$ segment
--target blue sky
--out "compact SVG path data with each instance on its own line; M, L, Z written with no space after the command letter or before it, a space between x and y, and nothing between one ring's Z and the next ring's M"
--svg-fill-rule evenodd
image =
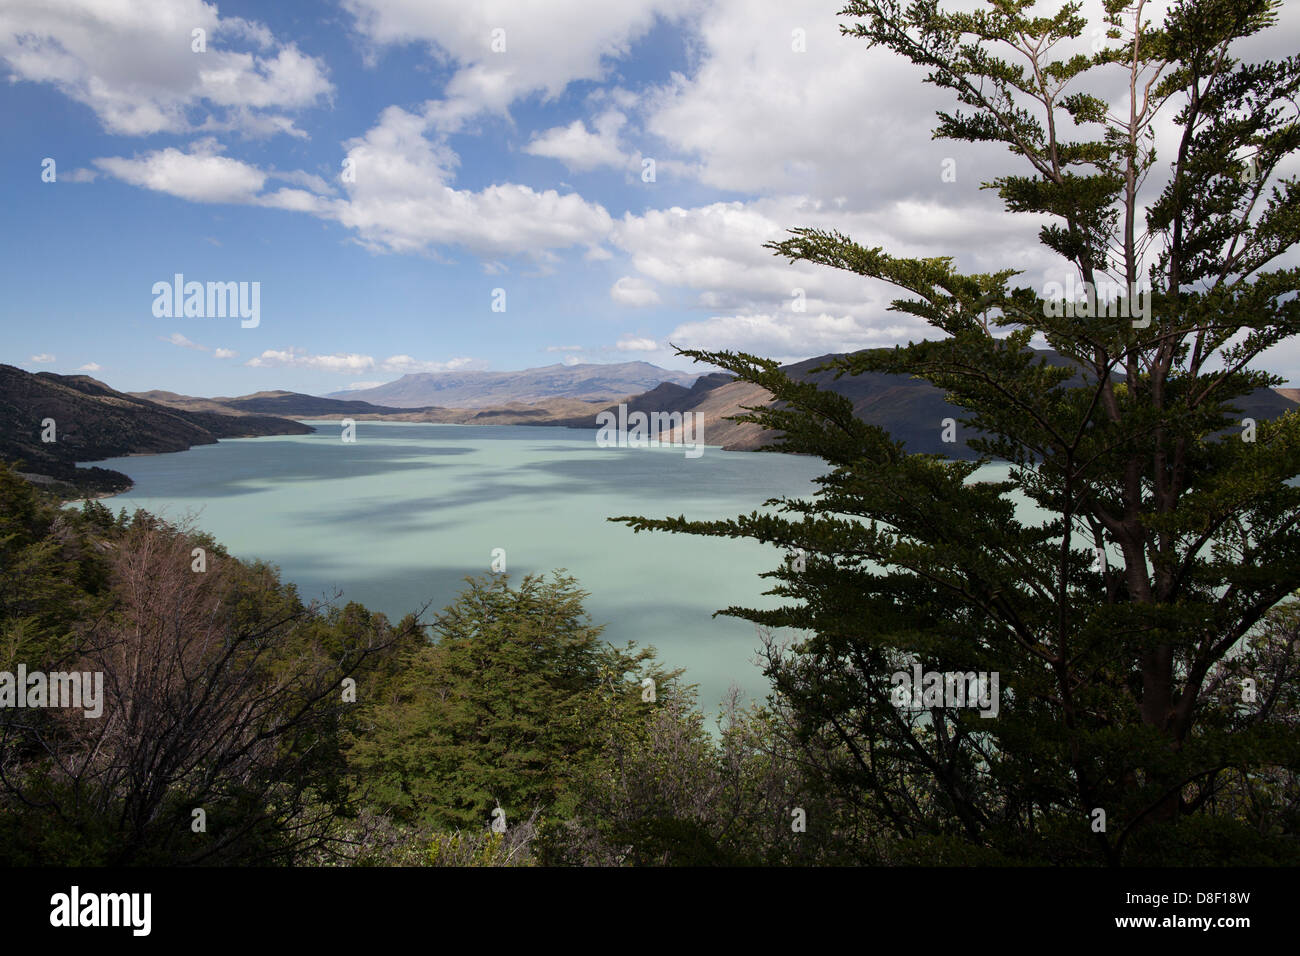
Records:
M1017 263L1035 285L1060 277L1036 238L1037 223L1005 214L980 183L1004 171L1005 152L931 140L934 110L948 104L910 65L839 35L838 1L538 0L380 0L210 4L195 0L6 0L0 19L3 205L0 362L66 373L84 370L120 389L232 395L275 387L319 393L397 379L404 372L639 360L690 369L669 347L734 348L789 360L925 337L926 328L886 308L892 291L841 272L776 260L761 244L796 225L832 227L904 255L954 255L970 271ZM178 273L188 280L260 283L260 322L245 329L236 317L155 317L152 286ZM1275 371L1300 380L1300 352L1288 345L1269 358ZM55 160L55 181L41 181L44 159ZM491 310L495 289L505 290L505 312ZM950 158L958 175L940 176Z

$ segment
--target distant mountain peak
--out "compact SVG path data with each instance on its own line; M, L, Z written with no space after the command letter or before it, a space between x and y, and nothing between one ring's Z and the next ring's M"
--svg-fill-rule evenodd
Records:
M665 382L689 387L701 376L697 373L671 371L643 361L620 363L582 363L571 365L559 363L536 368L514 371L457 370L409 373L387 384L371 388L330 392L325 398L363 401L391 407L412 408L432 406L467 408L499 407L515 403L535 403L559 398L589 401L616 399L648 391Z

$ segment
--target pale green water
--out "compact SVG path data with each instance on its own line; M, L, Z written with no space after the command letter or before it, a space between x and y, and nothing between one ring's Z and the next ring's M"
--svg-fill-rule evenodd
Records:
M565 567L591 595L586 605L593 622L606 624L605 640L656 646L665 665L686 668L686 679L699 684L701 705L711 714L731 683L759 700L767 693L766 681L753 659L759 642L752 624L710 614L729 605L773 606L761 593L770 584L757 576L780 563L781 551L749 541L634 532L604 518L617 515L676 516L698 519L731 517L754 510L769 496L811 496L814 478L828 470L820 460L778 454L730 453L710 447L698 459L685 459L681 448L597 448L594 432L552 428L358 422L356 443L342 443L338 423L317 423L314 435L230 440L174 454L117 459L96 463L126 473L136 481L132 492L104 501L112 510L142 508L175 519L196 511L198 524L239 557L271 560L308 598L341 594L395 619L431 599L434 611L450 602L466 577L489 571L493 548L504 548L510 578Z

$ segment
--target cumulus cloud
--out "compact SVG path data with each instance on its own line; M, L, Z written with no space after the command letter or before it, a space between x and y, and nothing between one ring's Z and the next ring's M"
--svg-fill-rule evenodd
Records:
M626 336L616 343L616 348L620 351L651 352L659 350L658 344L653 339Z
M129 159L114 157L95 159L95 164L114 177L130 184L197 202L238 203L252 203L265 183L267 175L255 167L241 161L218 155L218 145L213 140L204 140L194 144L188 153L169 147Z
M595 132L589 131L581 118L566 126L553 128L535 135L525 149L526 153L557 159L571 170L584 171L602 166L625 167L634 163L637 157L623 151L618 142L618 131L627 121L626 115L616 110L607 110L594 120Z
M378 361L372 356L355 353L313 354L301 348L290 347L286 349L266 350L243 364L250 367L271 368L295 368L344 373L354 373L362 371L372 371L398 373L454 371L482 364L476 360L465 357L454 358L446 362L420 361L408 355L397 355Z
M345 144L352 175L344 185L346 198L322 194L332 186L303 171L273 172L220 154L222 148L212 139L198 140L185 151L170 147L129 158L111 157L94 160L98 168L127 183L196 202L256 205L305 213L338 222L355 232L358 241L372 250L400 253L421 253L442 245L459 246L482 255L527 255L544 261L552 250L575 246L593 247L608 235L614 223L605 208L576 196L514 184L496 184L477 191L456 189L451 184L459 157L437 137L426 135L429 125L427 118L390 106L371 130ZM270 180L285 180L308 188L266 189Z
M281 350L265 350L260 355L250 359L243 364L250 367L269 368L289 367L348 373L373 369L376 364L373 357L354 353L340 353L329 355L313 355L302 349L290 348Z
M285 112L300 110L327 99L333 89L323 62L300 51L295 44L278 42L265 26L239 18L220 17L217 5L195 0L135 0L125 3L103 0L8 0L0 9L0 56L16 79L53 85L67 96L91 108L107 131L122 135L237 130L252 136L283 132L301 135ZM194 31L203 30L206 50L196 53Z
M337 205L331 200L300 189L286 189L278 190L256 197L256 204L290 211L307 213L327 218L335 218Z
M457 357L444 362L418 360L408 355L396 355L384 360L376 365L379 370L387 372L409 373L424 372L439 372L469 369L484 364L468 357Z
M354 181L346 183L347 199L334 205L334 215L370 247L395 252L417 252L436 245L458 245L485 256L517 254L543 255L547 250L598 243L609 233L613 222L604 207L572 194L561 195L553 189L539 192L520 184L496 184L477 191L455 189L449 184L458 159L446 144L429 132L429 118L390 106L371 130L346 144L355 173Z
M868 50L864 41L840 35L839 24L851 22L821 0L788 0L779 4L740 0L715 0L700 12L697 37L698 65L689 75L677 74L647 97L646 128L682 154L697 157L696 174L708 186L754 194L804 194L828 200L843 196L864 207L902 194L951 196L956 190L941 179L941 164L945 157L960 158L960 181L978 186L982 157L994 157L1004 166L1005 150L930 139L935 109L951 107L950 97L921 82L924 73L886 50ZM996 209L997 197L987 196L986 205ZM803 31L802 53L795 33Z
M840 351L921 337L932 332L921 320L888 311L891 300L907 296L895 287L848 272L805 262L790 263L764 247L765 242L785 238L793 225L840 230L867 246L880 245L898 256L929 256L956 252L956 268L984 272L1014 262L1027 271L1020 282L1037 286L1052 268L1052 256L1035 242L1036 222L1004 213L991 213L977 205L948 205L912 200L891 201L872 211L850 210L836 203L795 196L707 204L689 209L674 207L626 215L615 227L612 241L628 255L635 270L662 286L694 290L697 306L716 315L705 323L691 323L694 332L730 330L750 343L746 349L764 354L758 342L790 349L798 333L779 332L770 324L779 316L784 330L794 330L802 323L814 323L803 358L829 351ZM883 341L863 336L869 328L892 329L900 338ZM809 317L840 317L853 323L852 327ZM722 347L722 340L711 334L709 347Z
M891 345L906 338L910 327L904 323L876 324L850 316L836 316L823 314L761 314L718 316L678 325L667 338L677 347L705 350L737 350L772 358L782 362L791 362L830 352L842 352Z
M49 364L56 361L55 355L48 353L39 353L34 355L30 356L29 361L35 364Z
M90 362L76 368L76 371L83 372L97 372L102 370L102 366L94 362Z
M233 358L238 356L238 352L234 350L219 347L214 350L213 355L215 359L224 359Z
M610 289L611 298L617 303L633 306L645 306L659 304L661 300L659 295L646 280L633 277L625 276L617 280Z
M460 0L345 0L344 7L355 16L357 30L377 48L415 43L428 45L432 58L455 65L455 72L444 88L443 97L432 105L430 117L442 131L458 130L466 120L482 112L504 113L515 100L535 93L554 98L575 80L603 80L611 61L627 54L631 44L649 31L659 18L676 18L693 8L690 0L620 0L608 3L593 3L588 0L549 0L545 3L519 3L514 0L482 0L471 4Z
M205 352L211 351L209 347L194 342L179 332L176 332L164 337L160 337L160 340L181 347Z

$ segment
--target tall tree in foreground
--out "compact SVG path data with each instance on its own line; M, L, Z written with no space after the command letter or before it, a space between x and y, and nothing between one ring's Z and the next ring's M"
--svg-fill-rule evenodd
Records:
M978 465L907 453L882 430L855 419L848 401L785 377L770 360L727 352L684 352L767 388L779 403L739 417L785 433L777 448L820 456L832 467L812 502L781 500L782 513L711 522L618 518L640 529L748 537L807 552L805 571L791 563L772 573L780 610L726 609L762 625L806 629L812 635L787 649L769 646L768 673L800 743L826 788L850 797L881 821L881 831L861 857L884 861L1253 862L1297 858L1295 769L1300 762L1294 695L1294 646L1261 623L1300 583L1300 443L1300 414L1245 422L1234 402L1279 380L1254 367L1261 353L1297 334L1299 269L1283 264L1300 228L1295 180L1276 171L1300 146L1296 101L1300 59L1247 63L1232 55L1239 42L1274 25L1276 4L1265 0L1184 0L1153 26L1146 4L1107 1L1104 23L1089 23L1075 3L1038 17L1027 0L993 0L981 13L946 13L935 0L852 0L842 32L907 57L962 106L940 116L936 137L1006 144L1017 166L991 183L1009 210L1047 218L1039 240L1061 258L1060 287L1016 286L1017 270L963 275L949 258L901 259L827 231L796 229L774 252L889 282L906 292L891 308L921 317L940 334L935 340L853 355L833 363L845 375L878 370L920 377L968 412L961 429L978 453L1010 463L1005 481L971 481ZM924 672L996 672L1001 684L996 717L944 699L895 697L894 674L916 665ZM1154 147L1157 117L1176 123L1176 149L1158 162ZM1042 341L1066 361L1047 362L1029 343ZM1065 300L1070 284L1085 290L1085 304ZM1101 95L1123 77L1123 92L1113 103Z

